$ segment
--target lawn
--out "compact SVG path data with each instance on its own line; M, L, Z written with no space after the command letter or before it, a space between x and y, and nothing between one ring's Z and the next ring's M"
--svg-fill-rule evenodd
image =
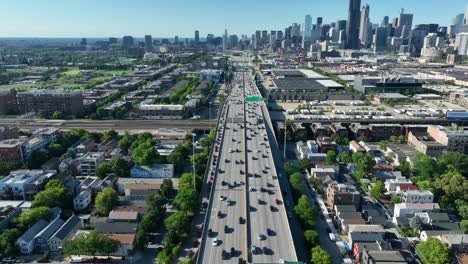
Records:
M62 73L65 75L76 75L80 74L81 70L77 69L71 69L73 70L69 70L65 72Z
M11 89L22 90L26 90L34 88L38 88L42 86L41 85L40 83L33 84L29 83L20 83L18 84L10 84L0 85L0 90L5 89Z

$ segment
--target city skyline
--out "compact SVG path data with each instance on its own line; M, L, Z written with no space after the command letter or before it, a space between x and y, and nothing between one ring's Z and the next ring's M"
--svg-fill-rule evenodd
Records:
M198 1L194 3L183 3L183 10L180 1L174 1L170 3L157 3L147 0L143 0L130 4L120 0L112 1L112 7L108 3L85 0L78 3L65 3L55 0L50 0L38 2L27 0L20 0L1 7L4 13L0 18L0 22L3 26L0 30L0 37L25 37L64 38L79 37L98 38L111 36L118 37L129 35L140 37L149 34L156 38L179 36L193 38L195 29L200 31L200 38L204 38L209 32L220 36L227 27L230 34L245 34L249 35L257 29L280 30L294 22L303 24L305 15L311 14L313 22L319 16L324 18L324 23L335 22L340 19L347 19L348 2L343 0L334 0L325 2L300 0L286 5L282 2L276 1L269 1L267 6L265 1L250 2L243 0L232 3L225 3L215 6L207 0ZM414 25L424 23L437 23L444 26L449 26L455 16L464 12L468 2L464 0L452 0L450 6L438 0L427 0L423 4L410 1L396 0L388 3L376 0L363 0L361 5L370 4L371 10L369 15L371 23L380 23L384 16L397 17L402 7L406 12L414 14ZM108 12L110 6L113 12Z

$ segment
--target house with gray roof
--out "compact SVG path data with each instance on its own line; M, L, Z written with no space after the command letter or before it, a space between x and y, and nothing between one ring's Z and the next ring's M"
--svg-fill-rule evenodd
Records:
M61 216L57 216L56 218L51 221L48 225L35 236L35 248L40 250L41 251L47 251L48 249L48 241L51 236L61 227L64 222L60 217Z
M42 219L37 222L20 237L15 243L19 250L22 254L31 254L33 251L35 247L35 238L48 224L48 222Z
M74 215L73 215L51 236L47 242L50 251L54 251L52 252L58 251L64 247L64 245L65 241L69 239L78 228L80 228L81 224L81 220L78 216Z
M101 223L96 223L93 225L95 230L101 233L108 234L135 234L137 233L138 223L115 222L114 222L99 222Z

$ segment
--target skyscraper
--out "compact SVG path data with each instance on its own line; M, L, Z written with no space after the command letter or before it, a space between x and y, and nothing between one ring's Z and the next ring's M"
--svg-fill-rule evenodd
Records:
M452 23L453 28L452 29L450 33L453 36L461 32L464 22L464 14L459 14L453 18Z
M306 40L310 40L311 33L312 27L312 17L310 15L306 15L305 17L303 31L303 41Z
M134 40L132 36L124 36L122 42L122 47L124 50L128 50L130 48L134 45Z
M365 47L367 47L369 42L368 36L369 26L370 23L369 18L370 6L367 4L365 4L362 8L361 14L360 21L359 37L361 44Z
M226 28L222 39L223 49L224 53L229 47L228 38L228 32Z
M375 31L373 42L374 48L374 52L377 52L385 50L387 46L388 28L386 27L378 27Z
M153 50L153 45L152 36L150 35L145 35L145 52L152 52Z
M406 38L409 36L409 32L410 32L412 28L413 18L413 14L408 14L404 13L404 9L402 9L398 19L398 24L396 25L395 36L399 37Z
M343 30L346 31L346 29L347 21L345 20L338 20L336 23L337 30L339 31Z
M194 34L195 34L194 38L194 42L195 46L198 46L199 44L199 32L197 29Z
M174 44L178 44L179 42L179 37L176 35L174 38Z
M360 14L361 0L349 0L348 21L347 26L347 30L346 35L347 39L345 47L348 49L359 49L360 47L359 35L360 23Z
M323 22L323 18L321 17L317 17L316 22L317 29L318 28L320 28Z

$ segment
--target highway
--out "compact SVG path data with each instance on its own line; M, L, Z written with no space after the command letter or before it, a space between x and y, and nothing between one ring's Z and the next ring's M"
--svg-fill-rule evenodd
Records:
M211 170L214 170L213 188L210 196L209 215L205 224L205 230L202 241L199 263L212 263L229 262L238 263L240 258L245 259L247 247L247 230L245 210L246 206L245 167L245 144L243 124L244 104L240 98L243 98L243 90L236 85L227 99L228 108L222 120L225 125L220 125L221 135L220 150L216 153L218 157L214 162L210 161L212 166Z
M297 261L296 253L282 196L268 137L265 130L263 112L266 108L263 102L253 103L245 103L245 96L259 96L258 90L251 80L249 72L235 72L233 78L232 89L226 101L227 109L220 118L220 124L218 132L216 146L219 146L210 162L213 179L205 224L201 245L197 263L278 263L282 261Z
M297 258L291 233L289 228L288 217L292 217L292 213L288 213L284 205L290 201L284 201L282 197L281 190L271 150L270 143L265 127L265 120L262 109L265 105L263 101L257 102L247 103L246 109L247 145L247 153L248 155L247 164L249 195L250 206L249 211L251 241L250 246L251 258L253 263L276 263L282 260L291 261L297 261ZM247 96L261 96L255 84L249 79L246 89Z

